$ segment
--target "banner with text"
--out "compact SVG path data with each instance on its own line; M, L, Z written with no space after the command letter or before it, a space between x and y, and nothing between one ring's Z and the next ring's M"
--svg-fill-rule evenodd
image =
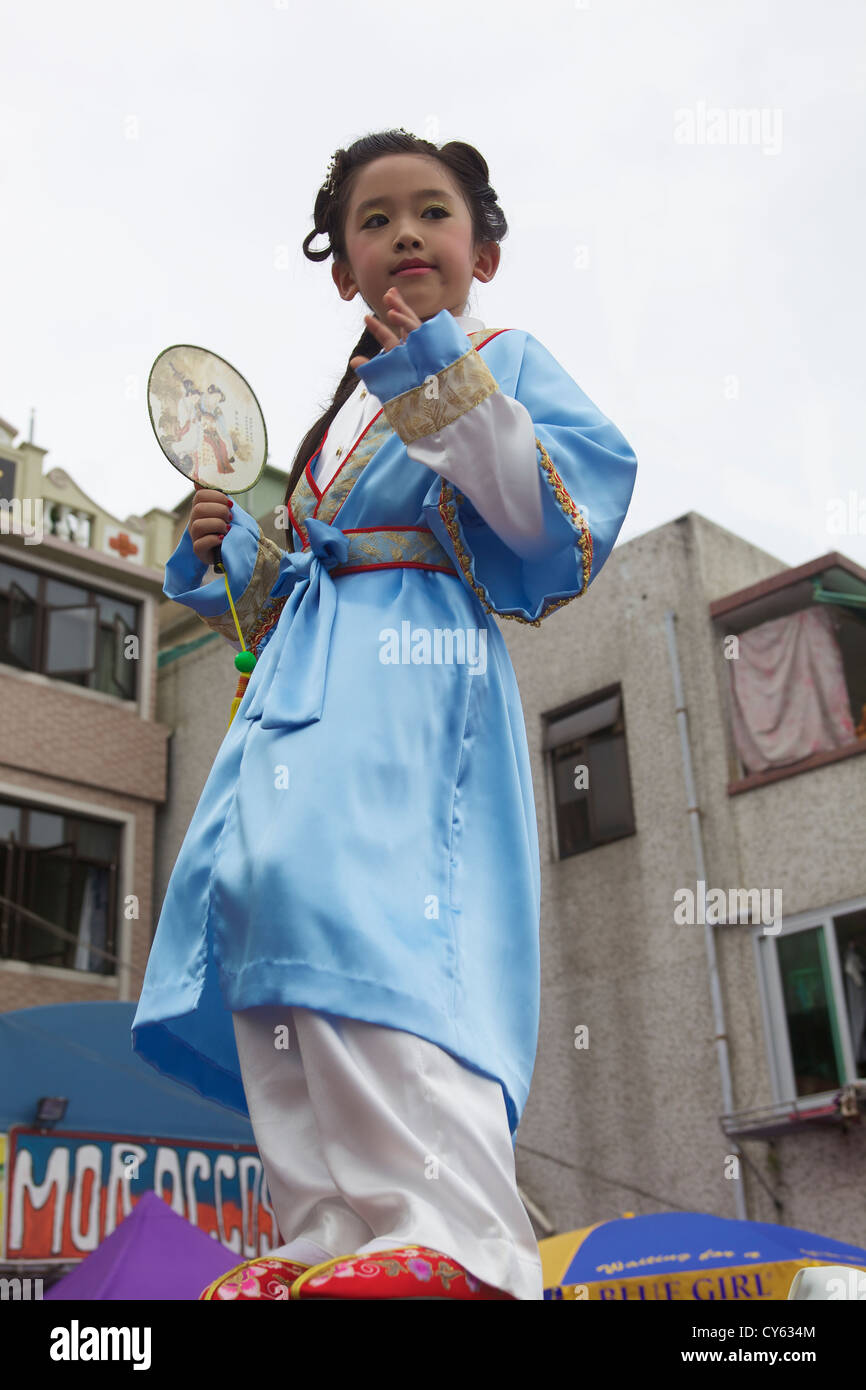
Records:
M256 1147L104 1133L67 1132L12 1126L9 1131L6 1152L5 1195L0 1226L0 1251L4 1260L66 1261L85 1258L127 1217L145 1191L154 1191L180 1215L246 1260L262 1255L282 1243Z

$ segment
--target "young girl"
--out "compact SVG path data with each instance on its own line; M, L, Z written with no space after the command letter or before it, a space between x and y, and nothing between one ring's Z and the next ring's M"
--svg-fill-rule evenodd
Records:
M201 1298L376 1298L541 1299L544 1291L537 1242L516 1187L513 1144L530 1088L538 1034L540 871L533 789L522 709L508 652L492 614L533 625L584 593L612 550L630 502L637 466L631 448L539 341L521 329L488 329L467 311L471 283L494 278L507 226L481 154L461 141L438 147L400 130L364 137L334 157L303 248L312 261L333 254L332 279L343 300L360 295L370 311L333 401L302 442L288 480L292 549L280 552L239 504L210 489L198 492L187 531L166 566L165 595L194 609L230 642L236 634L222 578L201 584L218 542L247 647L258 659L213 765L168 886L133 1027L133 1048L157 1069L250 1117L284 1246L240 1265ZM308 249L318 232L330 236L326 250Z

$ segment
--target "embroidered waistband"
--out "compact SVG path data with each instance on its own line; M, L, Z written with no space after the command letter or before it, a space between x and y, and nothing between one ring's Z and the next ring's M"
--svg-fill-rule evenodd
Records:
M374 527L368 528L346 528L342 530L348 542L348 556L346 562L335 566L331 571L332 576L370 567L417 567L457 572L447 553L428 527ZM303 545L303 551L309 550L309 540Z
M331 568L331 577L372 568L412 567L457 573L456 567L429 527L385 527L381 528L347 528L343 531L348 543L347 562ZM248 640L248 649L255 653L278 620L289 595L285 593L267 601L262 609L257 623ZM236 696L242 695L246 687L247 677L241 676ZM310 549L308 540L299 554Z

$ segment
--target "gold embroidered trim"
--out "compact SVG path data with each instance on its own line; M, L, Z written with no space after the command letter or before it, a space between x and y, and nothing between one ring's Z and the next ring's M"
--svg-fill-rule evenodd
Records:
M583 588L581 592L571 597L582 597L589 586L593 555L593 545L591 532L583 515L569 494L564 483L540 440L536 437L536 445L541 454L540 464L545 471L545 477L552 488L557 502L561 509L578 531L582 558ZM546 611L550 611L571 599L559 600Z
M266 635L276 624L289 595L284 593L276 598L268 599L261 612L259 621L251 633L248 642L248 649L255 652Z
M553 601L547 605L536 620L528 619L519 614L504 613L495 609L485 588L474 579L471 572L471 556L461 538L457 517L457 510L452 487L444 478L440 493L439 512L448 531L464 576L487 612L537 627L546 616L585 593L589 583L592 561L592 538L587 523L571 498L541 441L536 437L535 442L541 456L539 460L546 480L553 490L558 505L578 531L582 558L583 588L579 593ZM462 495L458 493L456 498L462 503Z
M439 432L499 389L497 381L474 347L434 376L435 390L431 391L434 382L428 380L383 404L383 411L392 428L406 445Z
M279 573L281 550L259 530L258 550L250 581L240 598L232 596L247 650L251 645L249 635L254 629ZM233 642L238 642L237 629L233 616L230 609L224 614L210 618L199 615L210 628Z
M456 573L454 565L446 551L428 528L414 529L384 528L378 531L355 533L348 529L345 533L349 544L348 557L344 564L336 567L331 571L332 575L340 574L347 567L394 563L414 563L440 566Z
M308 540L305 524L306 519L314 510L318 499L310 486L305 471L296 485L290 501L292 516L305 545Z

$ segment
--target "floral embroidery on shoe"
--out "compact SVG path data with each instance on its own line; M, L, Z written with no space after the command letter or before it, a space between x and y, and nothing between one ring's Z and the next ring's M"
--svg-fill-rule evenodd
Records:
M428 1284L433 1292L437 1282L445 1297L452 1296L451 1284L462 1277L470 1294L478 1295L487 1286L458 1264L436 1251L416 1246L404 1246L383 1251L339 1258L323 1271L302 1283L297 1296L310 1296L306 1291L314 1288L323 1289L332 1286L332 1281L358 1278L382 1282L383 1277L388 1280L396 1280L398 1290L410 1277L417 1284ZM492 1289L494 1296L508 1296Z
M267 1267L262 1265L250 1266L245 1272L240 1282L240 1288L241 1292L248 1297L254 1296L260 1292L261 1285L260 1280L267 1272Z
M289 1286L307 1266L278 1257L256 1261L250 1261L233 1271L213 1288L210 1297L216 1301L289 1300Z
M356 1272L356 1267L351 1258L336 1264L325 1273L314 1277L307 1281L308 1286L312 1287L328 1282L333 1278L352 1277ZM359 1266L357 1272L361 1273ZM374 1275L376 1270L371 1271Z
M266 1267L262 1265L249 1265L233 1277L220 1284L215 1293L216 1300L233 1300L239 1297L248 1298L257 1297L260 1288L258 1276L266 1272Z

